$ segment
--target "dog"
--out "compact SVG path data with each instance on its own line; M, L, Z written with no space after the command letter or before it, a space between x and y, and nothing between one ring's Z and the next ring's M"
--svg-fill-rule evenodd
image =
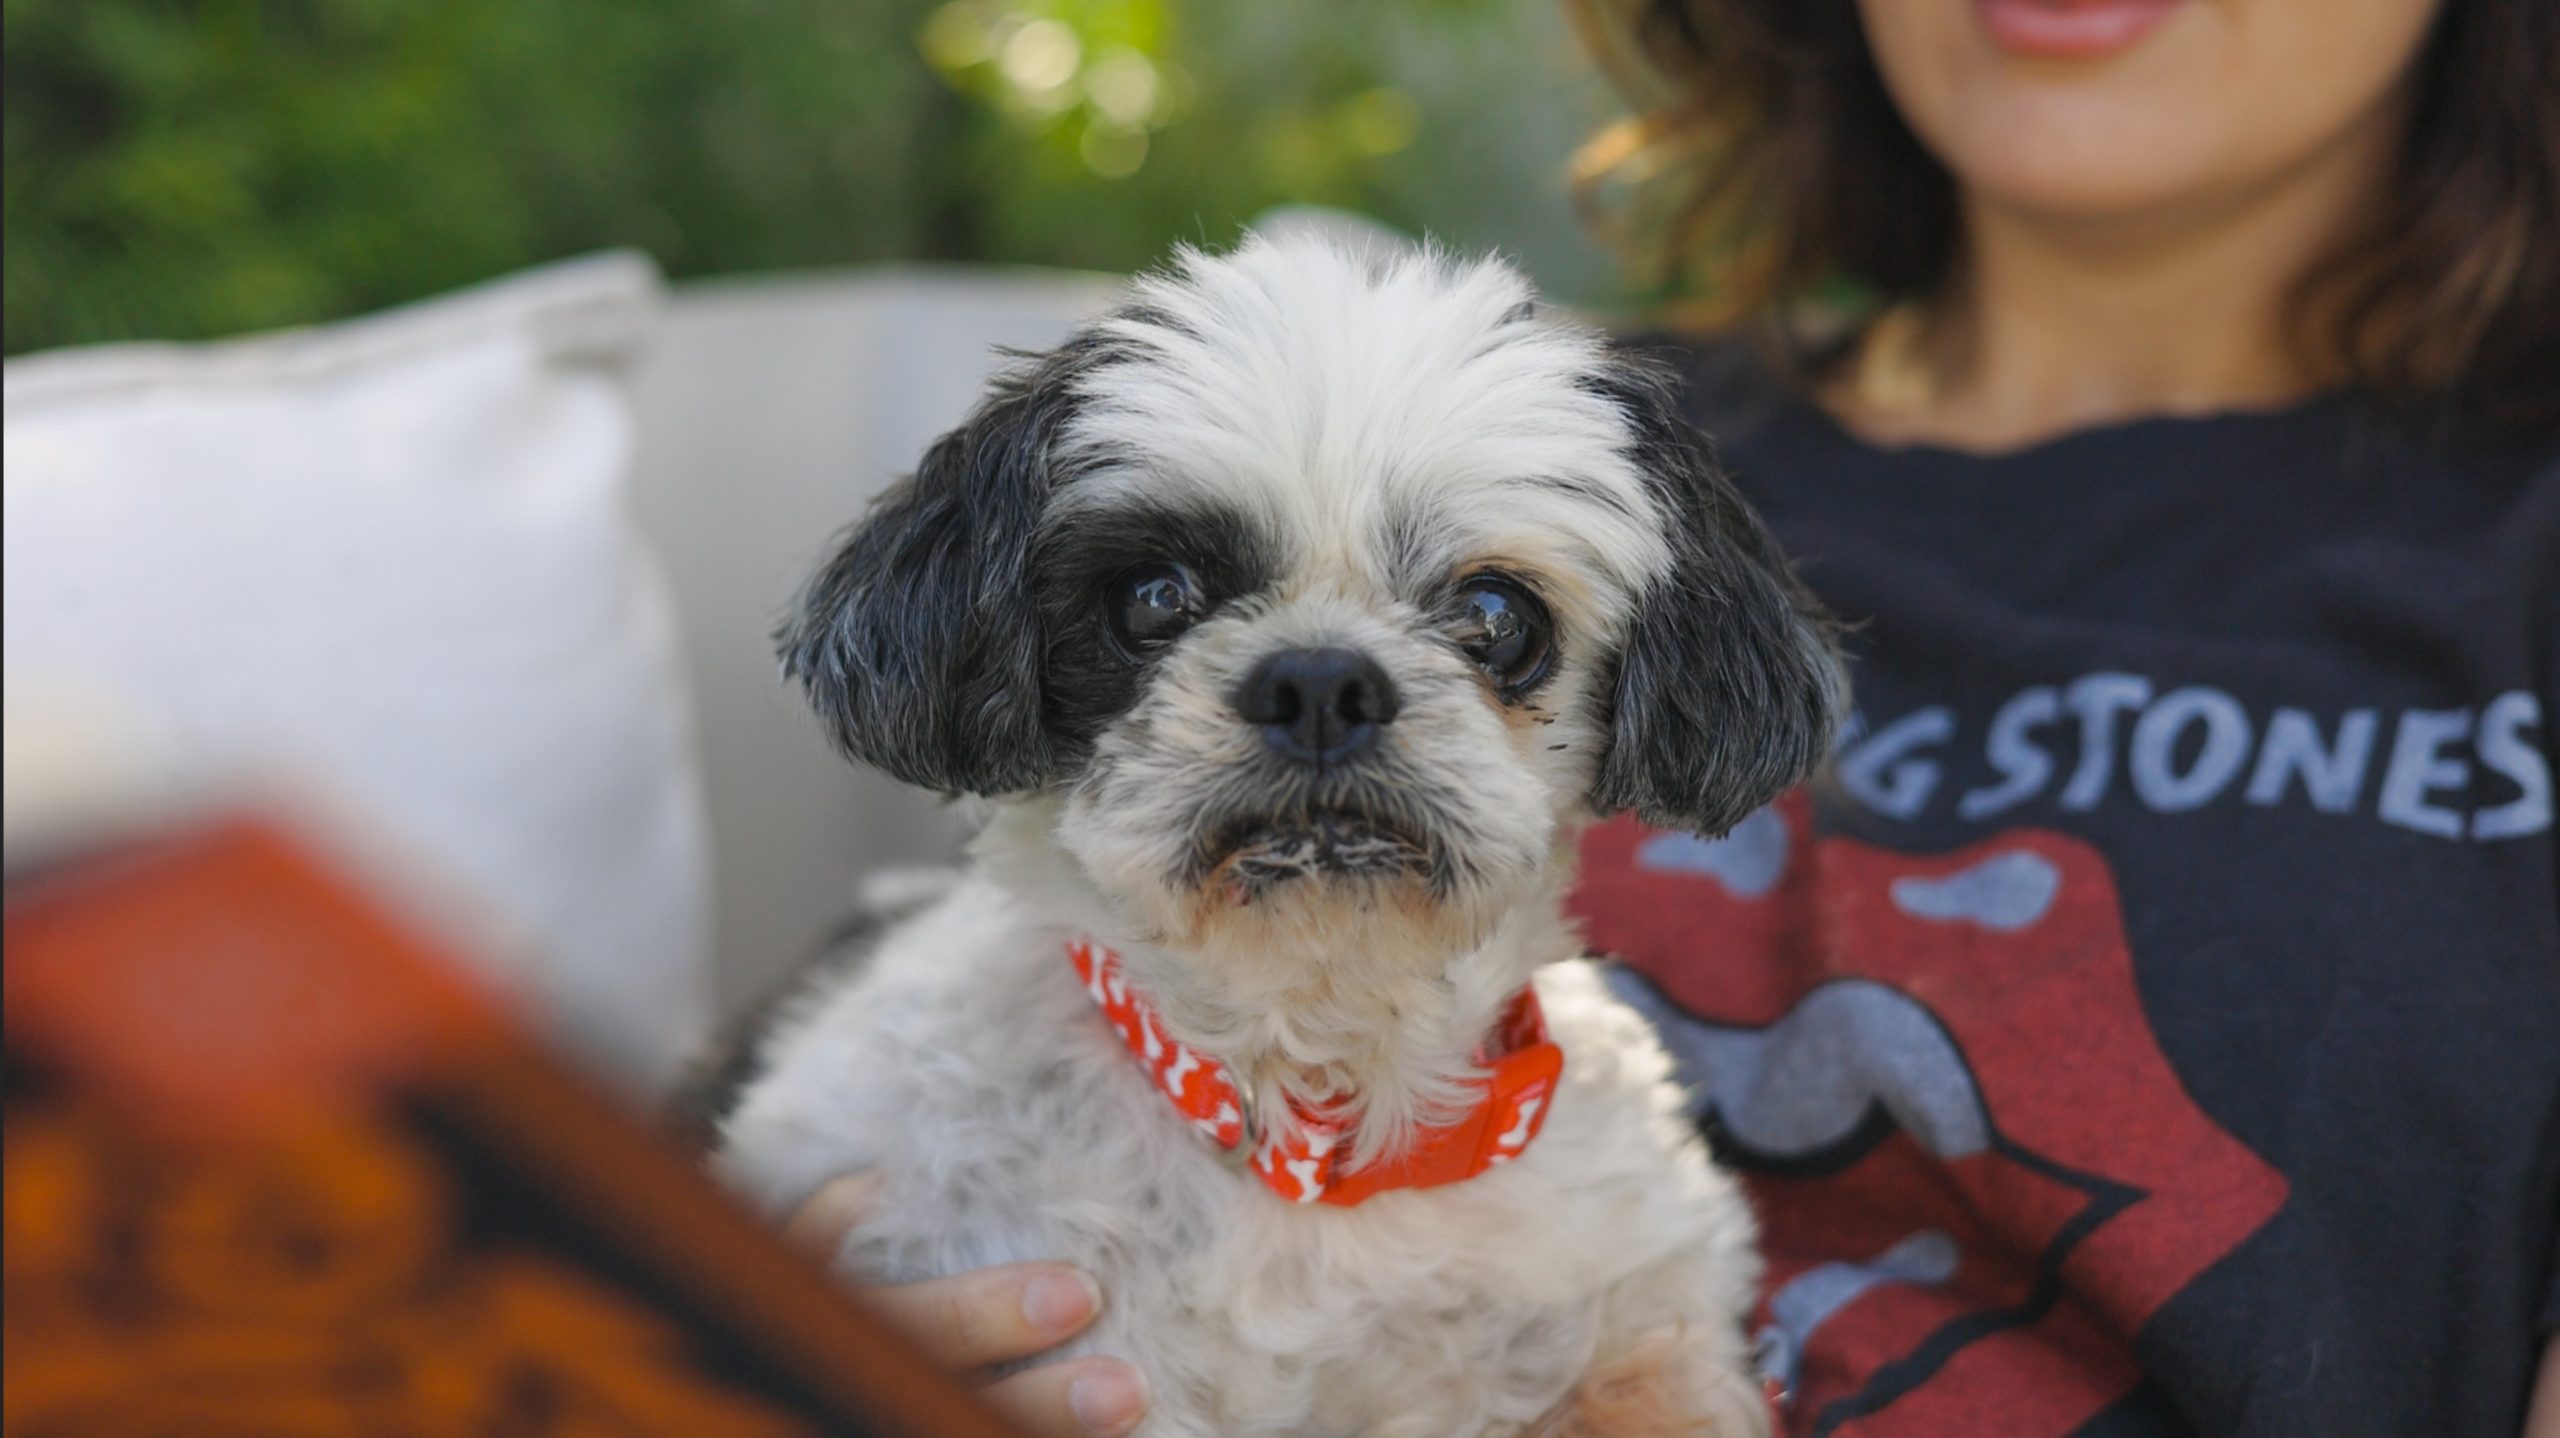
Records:
M1547 307L1500 261L1260 237L1223 256L1186 251L1052 351L1026 357L840 542L777 635L783 661L845 755L915 785L992 801L967 875L789 1008L720 1129L718 1164L759 1202L787 1211L832 1175L867 1169L886 1181L879 1209L842 1246L840 1268L864 1281L903 1282L1021 1258L1071 1259L1100 1279L1107 1311L1071 1350L1121 1354L1150 1380L1149 1435L1766 1433L1767 1406L1741 1334L1758 1272L1749 1207L1681 1115L1667 1060L1641 1017L1611 996L1560 909L1579 826L1611 812L1718 834L1814 769L1845 702L1831 628L1680 413L1668 378Z

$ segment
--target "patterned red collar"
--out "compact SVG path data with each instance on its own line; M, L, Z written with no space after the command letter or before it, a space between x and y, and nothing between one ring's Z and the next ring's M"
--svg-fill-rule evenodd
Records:
M1274 1191L1290 1201L1352 1205L1388 1189L1432 1187L1471 1178L1516 1157L1539 1132L1562 1067L1562 1052L1548 1037L1533 987L1516 994L1476 1061L1490 1072L1476 1105L1453 1126L1423 1129L1411 1149L1395 1160L1352 1171L1337 1170L1333 1155L1342 1131L1321 1113L1293 1103L1299 1134L1287 1143L1260 1131L1226 1064L1172 1039L1151 1005L1124 979L1118 954L1081 938L1067 942L1067 954L1090 998L1178 1110L1234 1161L1250 1167Z

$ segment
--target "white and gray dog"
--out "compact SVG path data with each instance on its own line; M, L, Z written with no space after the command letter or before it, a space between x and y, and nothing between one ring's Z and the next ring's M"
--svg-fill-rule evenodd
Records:
M1151 1435L1764 1433L1767 1414L1740 1335L1757 1270L1748 1207L1681 1117L1666 1060L1641 1017L1609 996L1559 907L1579 825L1613 810L1718 833L1808 772L1827 745L1843 696L1826 625L1650 369L1542 308L1511 268L1419 250L1366 256L1314 241L1253 240L1226 257L1188 253L1051 353L1026 359L842 542L779 637L784 658L847 755L924 787L996 800L970 876L790 1009L719 1134L725 1171L777 1209L850 1169L885 1177L882 1206L845 1244L840 1266L868 1280L911 1280L1019 1258L1064 1257L1098 1276L1109 1306L1078 1347L1127 1356L1152 1385Z

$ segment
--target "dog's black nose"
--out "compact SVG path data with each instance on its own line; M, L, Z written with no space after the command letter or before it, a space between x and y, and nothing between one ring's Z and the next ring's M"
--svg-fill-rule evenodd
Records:
M1246 677L1233 698L1234 709L1245 720L1260 727L1271 750L1295 762L1319 767L1346 761L1374 744L1379 728L1395 719L1399 696L1385 671L1364 652L1339 647L1284 650L1265 657Z

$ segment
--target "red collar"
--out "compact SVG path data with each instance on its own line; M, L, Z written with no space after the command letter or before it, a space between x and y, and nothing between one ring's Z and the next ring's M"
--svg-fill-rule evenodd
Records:
M1421 1129L1413 1146L1397 1159L1354 1171L1338 1170L1332 1156L1342 1130L1323 1114L1292 1102L1299 1134L1288 1142L1259 1132L1226 1064L1172 1039L1151 1005L1126 980L1117 954L1087 940L1070 940L1066 951L1088 995L1179 1111L1232 1159L1248 1164L1273 1191L1292 1201L1353 1205L1376 1193L1394 1188L1426 1188L1468 1179L1517 1156L1539 1132L1563 1064L1561 1050L1548 1037L1534 989L1526 986L1514 997L1477 1060L1490 1074L1474 1107L1454 1125Z

